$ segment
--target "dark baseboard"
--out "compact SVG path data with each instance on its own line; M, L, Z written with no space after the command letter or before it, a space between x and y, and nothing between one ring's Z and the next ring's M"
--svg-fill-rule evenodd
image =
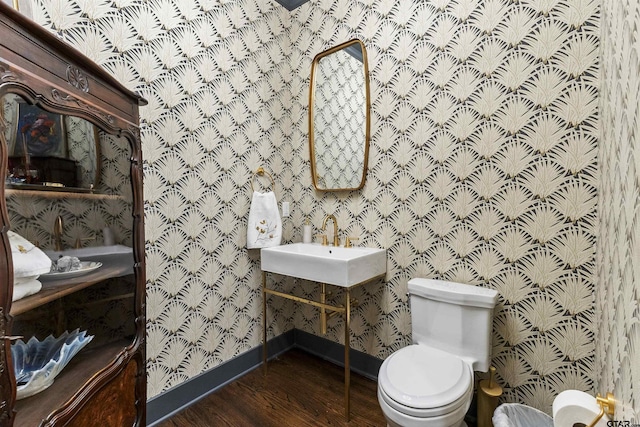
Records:
M258 367L262 364L262 344L226 362L148 400L146 411L147 426L152 426L167 419L218 389ZM269 341L268 348L269 358L274 357L288 350L294 346L294 331L291 330Z
M167 419L218 389L262 365L262 345L254 348L155 397L147 401L147 426L153 426ZM295 347L310 353L340 366L344 366L344 346L326 339L300 330L294 329L270 340L268 344L268 353L270 359ZM351 370L375 381L382 360L353 349L350 353Z
M344 367L344 345L329 340L294 328L294 346L330 362ZM357 373L372 380L377 381L378 372L383 361L375 357L359 351L351 349L350 354L350 366L352 371Z

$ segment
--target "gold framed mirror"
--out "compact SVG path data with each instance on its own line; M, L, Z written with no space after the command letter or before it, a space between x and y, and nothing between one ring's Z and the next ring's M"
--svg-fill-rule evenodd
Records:
M359 39L353 39L324 51L315 56L311 69L309 104L309 144L312 181L316 191L349 191L361 189L364 185L367 171L370 134L370 94L367 55L364 44Z

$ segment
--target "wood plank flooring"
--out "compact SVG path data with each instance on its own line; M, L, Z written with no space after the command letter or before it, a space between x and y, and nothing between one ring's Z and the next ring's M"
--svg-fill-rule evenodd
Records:
M294 349L269 362L267 375L264 376L262 367L257 369L211 394L168 420L158 424L158 427L216 427L221 426L248 427L359 426L386 426L386 422L378 404L376 392L377 383L354 373L351 374L351 421L347 423L344 414L344 385L343 381L344 369L300 350Z

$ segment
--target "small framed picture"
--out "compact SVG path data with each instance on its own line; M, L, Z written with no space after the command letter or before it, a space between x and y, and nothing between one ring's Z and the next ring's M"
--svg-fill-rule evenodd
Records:
M64 121L62 115L45 111L36 106L22 102L18 102L18 114L15 139L13 146L13 156L23 156L27 154L31 157L50 157L67 158L66 133L64 127Z

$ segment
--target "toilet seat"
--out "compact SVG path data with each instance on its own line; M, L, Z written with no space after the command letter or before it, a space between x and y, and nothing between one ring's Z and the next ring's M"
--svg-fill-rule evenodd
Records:
M462 405L469 404L473 388L473 374L470 366L458 357L449 353L424 345L418 345L414 344L403 348L395 352L384 361L380 369L378 380L381 396L389 406L400 412L416 417L425 418L433 417L450 413Z

